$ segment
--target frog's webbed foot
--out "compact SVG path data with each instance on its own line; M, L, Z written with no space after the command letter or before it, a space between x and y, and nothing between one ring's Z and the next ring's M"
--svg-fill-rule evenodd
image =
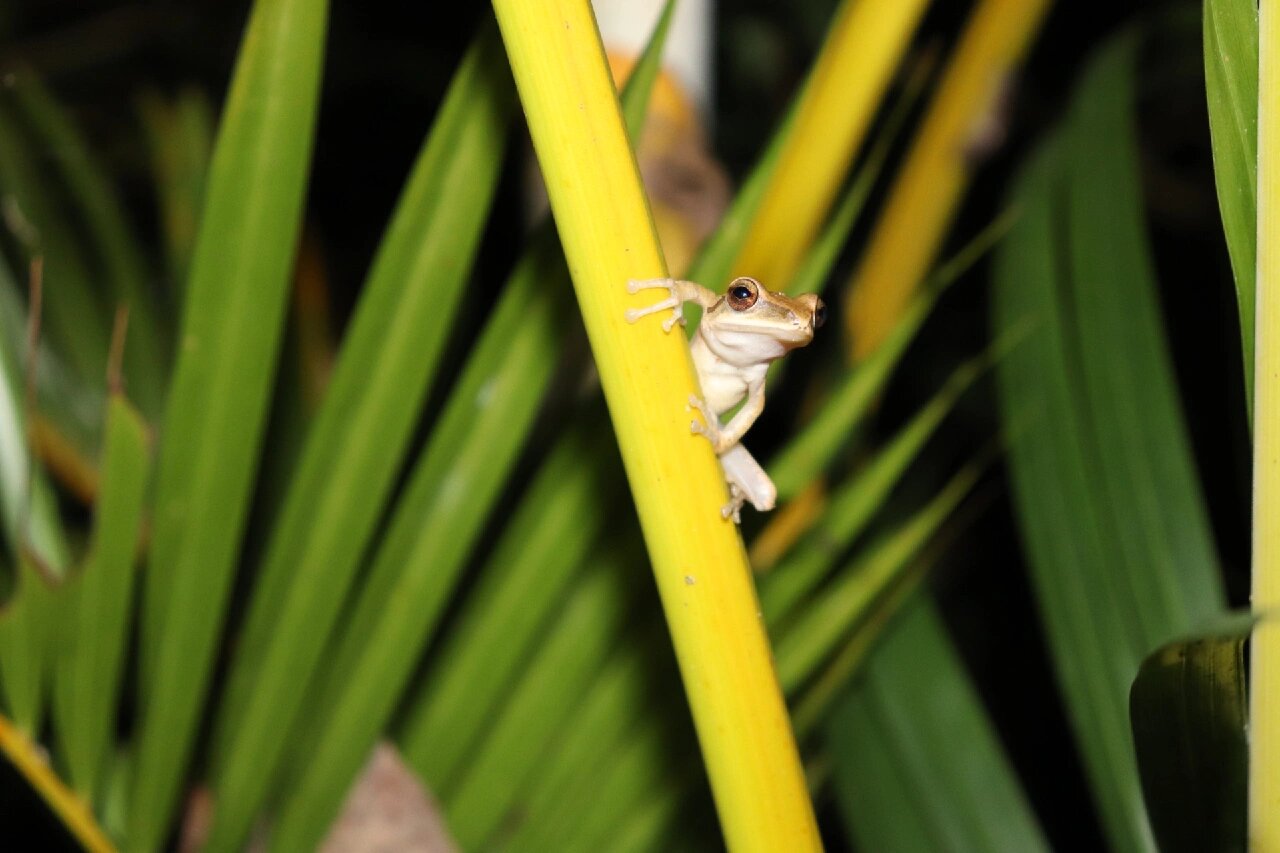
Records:
M702 415L703 423L696 420L691 421L691 433L705 436L711 443L714 450L718 456L724 450L719 418L707 405L703 400L695 395L689 395L689 406L696 410Z
M636 309L628 309L625 316L628 323L634 323L641 318L670 308L673 314L663 322L664 332L669 332L677 323L684 326L685 320L682 308L682 300L675 280L670 278L656 278L658 279L628 280L627 291L633 294L645 289L666 289L669 294L668 298L647 307Z

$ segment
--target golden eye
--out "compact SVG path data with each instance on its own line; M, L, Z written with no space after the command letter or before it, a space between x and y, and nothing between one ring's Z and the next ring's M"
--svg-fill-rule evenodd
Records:
M726 300L730 307L736 311L742 311L751 308L756 302L758 298L758 284L753 280L745 277L736 279L729 285L726 296Z

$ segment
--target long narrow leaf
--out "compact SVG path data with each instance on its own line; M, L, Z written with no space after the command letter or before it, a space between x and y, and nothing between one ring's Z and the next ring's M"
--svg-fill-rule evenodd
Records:
M1258 23L1257 0L1205 0L1203 8L1204 57L1210 132L1219 205L1236 284L1247 402L1252 412L1253 391L1257 213Z
M1133 99L1133 73L1137 44L1122 37L1100 55L1082 83L1084 94L1076 101L1070 127L1066 203L1072 285L1069 305L1073 306L1084 398L1082 408L1091 418L1098 463L1091 471L1099 477L1134 589L1132 596L1146 649L1221 611L1225 602L1210 526L1182 414L1156 292L1155 273L1145 229Z
M590 800L601 773L647 711L647 703L652 697L652 684L648 676L656 642L660 640L654 625L638 630L608 656L598 670L597 678L581 697L566 697L561 724L554 736L548 739L544 762L538 775L521 792L508 810L497 834L486 842L486 846L512 851L557 849L560 841L580 816L580 805Z
M1035 587L1058 672L1109 840L1117 850L1148 850L1153 842L1142 809L1126 706L1129 684L1146 652L1220 609L1223 598L1211 537L1181 418L1155 297L1153 274L1145 238L1132 111L1132 69L1137 41L1129 31L1107 45L1086 73L1067 130L1039 155L1019 182L1017 197L1023 215L996 260L996 330L1034 323L1034 332L999 365L1001 398L1011 443L1011 473Z
M65 659L57 674L55 688L58 735L71 783L87 802L95 803L115 726L135 587L135 564L150 466L149 436L140 415L120 396L113 396L108 408L102 465L103 481L95 512L93 540L84 566L65 592L72 597L68 611L75 619L63 629L73 633Z
M54 656L50 641L58 629L55 597L48 585L64 575L70 559L56 500L40 466L34 462L28 440L28 414L25 410L24 362L18 342L0 337L0 520L12 560L5 563L17 566L17 571L6 578L8 598L0 612L0 684L10 716L23 734L34 739L42 722Z
M5 710L23 736L32 740L37 738L42 726L52 680L57 609L59 598L49 579L27 554L19 554L17 561L18 569L10 581L12 592L0 611L0 688Z
M161 845L180 793L204 699L247 510L274 369L311 153L327 9L323 0L257 0L251 16L221 124L186 299L179 356L166 411L159 466L154 531L144 601L142 695L137 761L130 804L129 845L147 852Z
M1054 206L1060 161L1053 149L1043 149L1018 183L1023 214L996 258L995 328L1006 329L1035 317L1036 330L997 369L1008 435L1013 490L1033 579L1043 600L1052 604L1042 609L1045 630L1058 651L1053 661L1073 718L1075 732L1093 780L1093 790L1112 844L1123 850L1148 850L1151 846L1132 760L1124 697L1139 657L1136 635L1115 603L1120 597L1121 570L1107 541L1087 473L1091 462L1080 418L1076 369L1067 358L1068 333L1058 312L1060 293L1067 285L1055 264Z

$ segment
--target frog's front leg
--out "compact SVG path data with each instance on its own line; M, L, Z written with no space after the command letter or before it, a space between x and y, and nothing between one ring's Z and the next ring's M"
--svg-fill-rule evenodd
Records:
M678 322L682 326L685 322L681 305L686 302L695 302L705 309L710 308L719 298L715 293L694 282L669 278L656 278L658 279L628 280L627 291L633 294L645 289L666 289L669 294L668 298L647 307L638 309L629 309L626 313L626 318L629 323L633 323L645 316L667 309L672 309L672 315L663 322L663 330L669 332Z

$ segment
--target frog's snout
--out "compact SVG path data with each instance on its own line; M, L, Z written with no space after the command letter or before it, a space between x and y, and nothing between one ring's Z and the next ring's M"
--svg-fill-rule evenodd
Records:
M827 309L825 304L821 298L817 298L814 310L811 316L811 328L815 330L822 327L825 324L827 316Z

